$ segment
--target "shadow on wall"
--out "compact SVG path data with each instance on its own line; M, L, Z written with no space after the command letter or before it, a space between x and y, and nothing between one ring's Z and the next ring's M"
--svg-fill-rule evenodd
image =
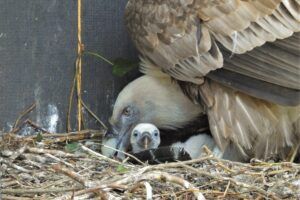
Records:
M77 50L77 8L76 1L60 1L56 0L42 1L32 1L2 0L0 4L0 110L0 126L3 131L9 131L20 112L36 101L36 108L28 117L40 126L52 132L64 132L66 128L66 116L69 96L74 74L74 66ZM137 55L124 26L123 15L126 2L117 0L90 0L83 2L83 41L86 50L99 53L111 60L118 58L124 58L136 61ZM83 59L83 99L87 106L94 112L106 123L111 111L112 106L119 91L130 81L139 75L137 69L122 77L118 77L112 74L112 67L103 61L86 54ZM86 118L86 125L90 128L100 128L93 118ZM26 134L31 131L25 128L22 132ZM74 122L77 114L73 112L72 117Z

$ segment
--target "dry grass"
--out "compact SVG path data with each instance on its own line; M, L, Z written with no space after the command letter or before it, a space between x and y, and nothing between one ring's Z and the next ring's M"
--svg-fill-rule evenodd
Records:
M286 162L280 163L268 163L257 161L247 164L229 161L216 158L211 154L196 160L155 165L136 165L121 162L107 158L96 152L100 146L102 133L99 131L85 130L76 133L60 134L54 134L44 133L40 142L38 136L21 137L11 133L5 134L1 140L1 199L8 199L119 199L237 199L300 199L300 165ZM66 143L72 141L79 142L73 153L66 152Z

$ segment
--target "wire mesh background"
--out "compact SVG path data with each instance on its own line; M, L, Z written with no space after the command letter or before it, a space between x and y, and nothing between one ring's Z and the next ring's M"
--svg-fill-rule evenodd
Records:
M0 5L0 112L0 129L8 131L16 118L23 109L34 102L38 103L37 108L29 117L45 128L49 127L49 117L56 111L59 117L56 131L60 132L65 130L65 121L68 103L68 99L75 69L74 64L77 52L77 1L73 0L67 1L50 0L46 1L32 0L28 1L8 0L1 0ZM126 31L123 20L124 8L127 1L111 0L91 0L83 2L83 30L82 37L86 50L100 53L107 58L112 60L120 57L132 60L137 60L136 53ZM86 54L83 58L83 84L82 97L87 105L105 122L110 114L111 109L116 96L123 86L138 75L137 70L123 77L113 76L111 67L102 61ZM92 129L96 126L93 119L86 122Z

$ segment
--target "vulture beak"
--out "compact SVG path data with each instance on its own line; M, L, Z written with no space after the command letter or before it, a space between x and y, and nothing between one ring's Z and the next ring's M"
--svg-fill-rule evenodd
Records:
M128 149L130 145L130 132L133 126L128 126L130 127L125 126L119 129L119 130L112 125L111 128L112 137L115 137L116 139L116 149L121 150L117 152L116 153L116 157L122 160L123 159L125 159L125 155L121 152L127 152Z

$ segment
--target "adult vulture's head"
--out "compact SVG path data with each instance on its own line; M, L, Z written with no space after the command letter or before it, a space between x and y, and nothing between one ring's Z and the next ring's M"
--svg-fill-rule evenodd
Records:
M128 149L130 142L130 133L136 124L146 122L155 124L158 128L169 129L174 129L179 128L195 118L203 112L202 107L193 103L183 94L178 85L172 82L169 77L156 78L149 76L143 76L128 84L121 92L116 101L110 121L112 132L117 139L116 148L125 151Z

